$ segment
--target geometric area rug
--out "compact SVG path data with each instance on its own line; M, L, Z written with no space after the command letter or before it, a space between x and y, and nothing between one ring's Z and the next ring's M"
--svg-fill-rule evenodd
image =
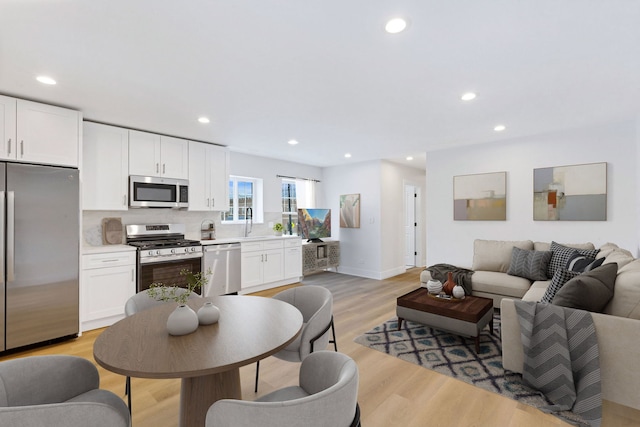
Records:
M432 370L520 402L537 408L550 404L543 395L523 384L521 375L510 371L505 372L502 366L500 331L500 312L494 311L494 334L489 334L488 326L480 335L480 351L476 354L474 340L431 328L421 324L405 320L401 330L397 330L397 319L392 319L353 339L356 343ZM580 416L568 411L553 414L565 421L578 426L589 426Z

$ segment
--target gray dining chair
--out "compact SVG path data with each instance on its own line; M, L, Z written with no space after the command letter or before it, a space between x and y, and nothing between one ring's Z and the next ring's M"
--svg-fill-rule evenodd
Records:
M357 403L358 385L358 369L355 361L345 354L329 351L316 351L302 361L299 374L299 385L276 390L254 401L227 399L217 401L209 409L206 416L205 427L247 427L251 426L272 427L323 427L327 426L338 427L360 427L360 411Z
M159 301L149 296L146 290L144 290L134 295L127 300L124 309L126 317L131 316L139 312L167 303L166 301ZM127 402L130 413L131 411L131 378L127 375L125 385L125 394L128 398ZM176 296L180 295L188 291L183 288L176 288ZM192 292L187 299L200 298L199 294Z
M329 290L321 286L304 285L285 290L273 296L273 298L291 304L299 310L303 317L303 324L302 329L296 340L272 356L280 359L292 362L302 362L308 355L316 350L324 350L330 342L334 344L334 351L338 352L333 320L332 309L333 298ZM257 394L259 376L260 360L256 366L255 390ZM328 333L331 328L331 339Z
M23 427L83 427L95 425L106 427L130 427L130 414L121 398L112 392L99 388L99 372L92 362L83 358L69 355L49 355L45 356L32 356L0 362L0 426Z

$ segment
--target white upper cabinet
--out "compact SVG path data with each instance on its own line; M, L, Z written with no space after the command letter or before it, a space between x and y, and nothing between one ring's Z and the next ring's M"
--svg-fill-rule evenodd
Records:
M0 95L0 136L2 139L0 142L0 159L16 159L16 109L17 101L16 99Z
M2 139L0 146L0 158L11 160L78 167L79 137L81 116L78 111L4 96L0 96L0 135Z
M186 140L144 132L131 130L129 133L129 174L133 175L150 176L184 179L188 179L189 160L188 155L188 141Z
M128 210L128 183L129 131L123 128L88 122L84 122L83 127L83 197L82 204L84 210Z
M227 148L209 144L189 141L189 211L225 211L229 209L228 196L228 166L229 154Z

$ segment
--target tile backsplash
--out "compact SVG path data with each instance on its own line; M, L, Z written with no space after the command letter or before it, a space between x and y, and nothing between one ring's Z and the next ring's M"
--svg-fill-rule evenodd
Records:
M220 238L239 237L244 235L244 224L221 224L220 212L212 212L208 213L166 209L133 209L126 211L83 211L83 237L85 245L94 246L102 246L102 218L120 218L124 227L129 224L179 223L184 223L186 227L185 237L189 239L200 240L202 223L208 221L213 221L215 225L216 237ZM273 234L273 230L268 226L269 222L280 222L282 218L282 212L264 212L264 223L254 223L251 236L267 236ZM123 229L123 244L125 239Z

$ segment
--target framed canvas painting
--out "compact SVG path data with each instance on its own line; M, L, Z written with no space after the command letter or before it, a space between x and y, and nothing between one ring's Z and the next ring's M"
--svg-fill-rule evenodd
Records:
M349 194L340 196L340 228L360 228L360 194Z
M544 221L606 221L607 191L607 162L566 166L562 166L534 169L533 219Z
M506 220L506 172L497 172L493 173L454 176L454 220Z

